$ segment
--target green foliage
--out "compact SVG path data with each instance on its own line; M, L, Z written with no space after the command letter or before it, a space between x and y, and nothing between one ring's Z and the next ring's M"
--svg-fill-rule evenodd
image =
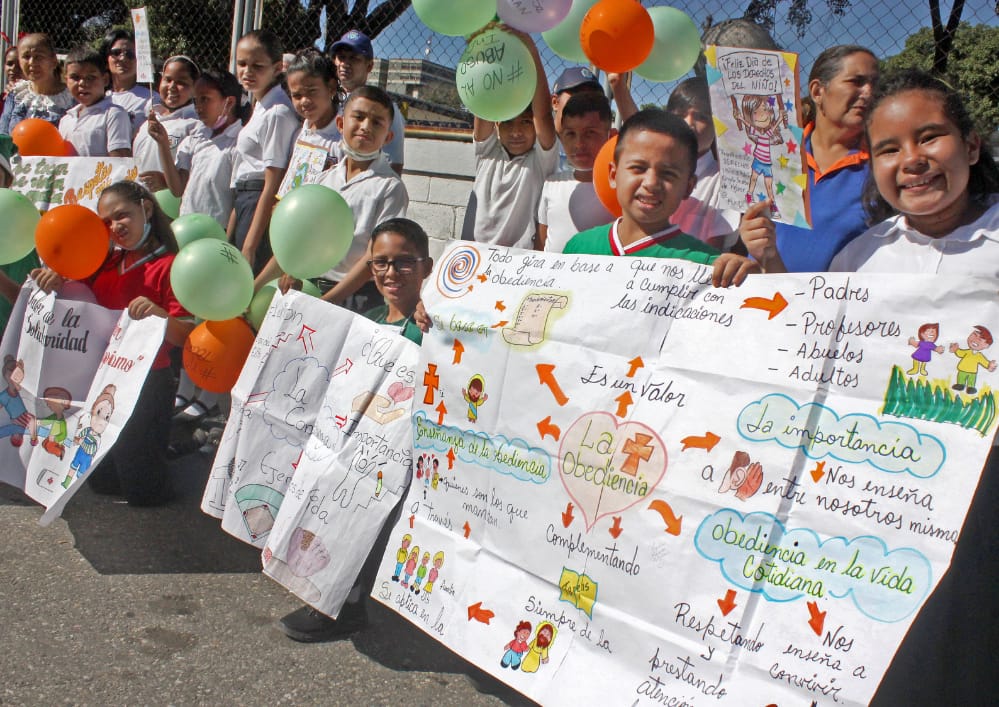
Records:
M999 27L961 23L956 33L954 44L947 61L947 70L944 78L964 95L970 110L983 136L987 137L999 124L999 32ZM934 40L931 28L923 28L908 38L902 52L884 61L883 67L885 71L902 68L915 68L932 71L934 52Z
M954 394L946 387L917 377L911 378L904 374L899 366L893 366L885 396L882 414L905 418L918 419L958 425L967 429L975 429L984 436L990 431L996 420L997 410L995 395L987 387L976 398L966 399Z

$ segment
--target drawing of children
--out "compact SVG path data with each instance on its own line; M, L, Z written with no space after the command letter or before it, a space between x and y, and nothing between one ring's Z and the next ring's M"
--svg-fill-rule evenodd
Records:
M405 534L402 539L400 547L397 551L396 557L397 561L395 571L392 577L392 581L398 581L402 572L403 567L406 561L408 552L408 548L412 540L411 534Z
M435 456L432 463L433 471L431 484L432 490L437 490L440 478L439 467L439 461Z
M993 338L989 330L983 326L977 325L973 329L967 340L968 349L961 349L958 344L952 343L949 348L950 352L955 354L960 360L957 366L957 383L951 387L955 390L960 391L965 389L970 396L977 393L976 387L978 367L984 368L993 373L997 367L997 361L988 359L980 352L993 344Z
M90 426L78 430L72 441L79 445L70 467L70 471L62 484L63 488L68 488L73 481L74 477L79 478L89 470L99 446L101 436L107 427L114 409L114 395L116 388L112 383L105 386L92 405L90 416Z
M430 552L425 552L422 557L420 565L417 571L415 581L409 589L417 595L420 593L420 587L427 575L428 571L428 566L430 559Z
M404 574L401 584L404 588L408 588L411 577L415 574L419 557L420 549L418 546L413 546L409 554L407 562L405 563Z
M438 551L433 558L433 566L430 568L424 590L426 595L430 595L432 593L433 587L439 575L439 571L444 561L444 551Z
M528 652L522 663L521 668L522 671L532 673L537 671L541 664L547 664L549 661L549 650L555 636L556 630L553 624L546 622L539 625L534 640L531 641Z
M64 443L68 436L68 428L64 413L72 406L72 394L64 388L54 386L50 386L43 391L43 399L53 414L37 421L37 428L38 434L47 434L42 443L42 448L47 452L62 459L64 455Z
M475 373L469 381L467 389L462 388L462 394L464 399L468 405L468 421L473 422L477 421L478 411L478 407L488 400L488 395L484 393L484 378L480 375Z
M424 455L420 455L417 459L416 468L416 477L418 480L423 477Z
M911 369L906 373L911 376L917 374L927 376L926 364L931 360L932 353L944 353L944 348L935 344L939 334L939 323L926 323L919 327L916 338L908 339L908 344L916 349L911 355L913 362Z
M0 427L0 437L10 437L11 446L20 447L23 441L24 432L30 431L32 435L32 445L37 444L37 423L34 415L27 411L20 393L24 377L24 364L22 360L15 360L13 356L7 355L4 360L3 367L3 377L6 382L6 388L0 391L0 404L10 417L11 422Z
M519 669L524 655L530 649L527 641L531 634L532 626L529 621L522 621L517 624L514 633L514 639L504 646L505 652L501 660L501 667L508 668L515 670Z
M779 128L779 123L774 107L776 100L775 96L762 96L746 95L742 97L741 108L747 136L754 143L753 152L752 171L746 197L747 204L752 204L754 200L754 190L759 176L763 176L766 191L771 203L776 204L773 186L773 178L771 146L784 143ZM772 218L780 218L775 205L772 210Z

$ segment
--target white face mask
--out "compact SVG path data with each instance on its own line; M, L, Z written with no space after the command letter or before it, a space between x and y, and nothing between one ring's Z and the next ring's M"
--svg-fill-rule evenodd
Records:
M342 149L346 155L355 161L360 162L372 161L377 158L381 151L380 149L367 153L361 153L354 150L347 144L346 140L342 140L341 145Z
M140 250L146 243L149 239L151 232L151 225L146 217L144 209L142 209L143 217L144 221L143 226L143 235L139 242L130 248L122 247L123 250L134 251Z

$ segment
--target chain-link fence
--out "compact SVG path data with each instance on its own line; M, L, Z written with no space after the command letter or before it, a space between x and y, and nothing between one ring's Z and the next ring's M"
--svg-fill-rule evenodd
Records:
M264 0L262 25L278 32L290 52L308 46L328 47L346 30L355 27L374 35L375 54L382 60L407 60L382 62L371 78L390 90L410 96L411 121L436 106L438 120L459 120L462 110L446 79L462 54L464 39L435 34L420 22L406 0L359 2L352 0ZM781 48L801 54L802 87L815 56L828 46L851 43L868 46L890 66L904 63L931 69L936 48L929 0L774 0L644 0L645 7L668 4L687 13L702 30L749 12L771 29L772 36ZM96 42L112 26L129 26L128 6L147 5L154 52L161 58L177 53L190 54L204 66L228 66L234 12L248 3L237 0L79 0L61 2L21 2L20 31L50 32L61 51L81 42ZM967 0L947 58L946 77L966 93L983 130L992 133L999 123L999 5L993 0ZM638 105L664 104L674 83L655 84L637 77L631 89ZM570 64L556 55L537 38L550 83ZM950 7L944 7L938 24L942 30L948 26Z

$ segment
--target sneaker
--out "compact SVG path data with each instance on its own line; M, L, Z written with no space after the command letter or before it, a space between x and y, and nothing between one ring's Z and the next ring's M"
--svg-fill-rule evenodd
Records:
M309 643L330 641L359 631L367 625L367 616L363 603L345 604L338 619L333 619L307 605L281 618L278 623L281 630L294 641Z
M172 417L179 422L192 423L200 421L208 415L210 411L206 408L204 404L197 400L195 400L178 412Z

